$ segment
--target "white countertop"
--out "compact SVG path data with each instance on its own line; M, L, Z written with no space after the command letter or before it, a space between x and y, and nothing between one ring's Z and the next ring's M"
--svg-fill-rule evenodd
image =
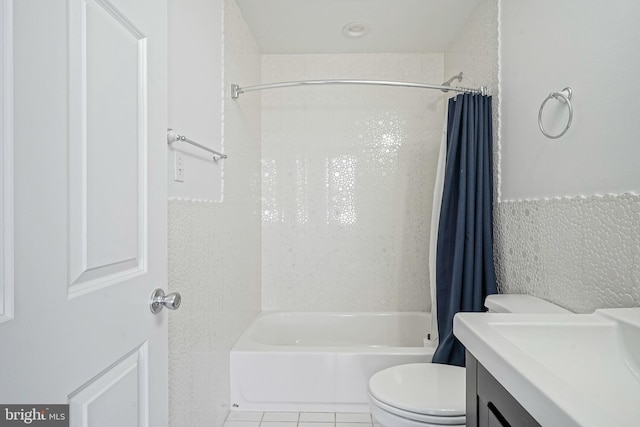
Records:
M534 314L458 313L454 320L454 334L474 356L519 402L544 427L608 427L640 427L640 308L598 310L592 314Z

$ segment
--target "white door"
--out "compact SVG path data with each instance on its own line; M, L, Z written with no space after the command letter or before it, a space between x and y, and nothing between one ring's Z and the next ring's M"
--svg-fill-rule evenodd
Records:
M154 288L165 288L167 280L166 151L166 46L167 10L165 0L13 0L14 191L15 288L12 298L13 318L0 323L0 403L41 404L70 403L71 426L167 426L167 309L154 316L149 310L149 297Z

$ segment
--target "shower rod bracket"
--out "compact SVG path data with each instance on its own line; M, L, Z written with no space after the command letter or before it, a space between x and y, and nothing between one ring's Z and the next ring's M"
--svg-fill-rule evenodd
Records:
M463 72L458 72L460 73L452 77L448 80L446 82L442 83L442 86L446 86L450 87L452 82L457 79L460 83L462 80L463 76ZM448 93L449 89L441 89L441 91L446 93L447 91Z
M232 99L236 99L240 97L238 96L243 93L244 93L238 84L231 84L231 95Z

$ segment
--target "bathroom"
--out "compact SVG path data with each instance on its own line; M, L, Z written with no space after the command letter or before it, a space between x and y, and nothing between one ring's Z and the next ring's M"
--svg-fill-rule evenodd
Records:
M430 311L428 252L433 187L434 179L448 93L402 88L348 87L293 88L244 94L231 100L230 85L248 86L277 81L341 78L409 81L438 84L463 71L462 86L487 86L493 98L494 150L494 250L499 292L534 295L580 314L601 308L640 307L640 157L638 108L640 57L637 53L639 4L631 0L607 4L594 0L539 1L461 0L449 4L454 35L435 50L329 52L313 49L285 53L263 50L249 23L251 0L168 0L169 85L168 126L225 153L229 158L212 162L196 154L185 157L183 183L176 180L175 149L170 146L166 174L168 178L168 284L157 285L182 294L182 309L169 313L169 426L223 426L233 406L230 396L230 350L261 311ZM573 121L565 136L554 140L543 137L538 125L538 110L548 94L572 86ZM24 183L29 175L57 176L55 165L68 161L62 153L50 150L47 159L15 170L16 182ZM341 7L366 9L372 0L330 0ZM343 44L358 42L340 35L343 25L364 19L354 14L335 31ZM554 131L563 128L563 106L554 106L561 120L549 123ZM15 147L18 159L28 159L30 144ZM33 212L24 197L15 197L20 212ZM67 75L54 69L51 78L66 82ZM38 249L18 245L17 257ZM29 141L29 135L17 127L16 140ZM27 103L17 103L17 116L24 117ZM24 280L25 266L17 265L17 279ZM18 231L31 217L16 217ZM375 36L376 26L371 22L367 36ZM33 233L50 233L44 225ZM27 77L16 73L18 84ZM250 421L234 425L258 426ZM18 65L28 61L18 55Z
M638 107L624 101L640 91L636 81L628 81L640 67L640 58L630 53L639 36L631 17L638 8L629 1L609 9L595 2L518 2L517 6L494 0L480 0L447 50L432 55L434 71L422 78L402 75L413 70L398 66L399 58L378 56L379 69L371 66L376 57L361 56L362 69L345 66L345 72L364 73L361 78L417 81L437 84L462 70L476 85L488 85L494 97L495 179L495 254L500 291L511 293L527 293L544 298L576 312L590 312L599 307L640 306L640 276L638 170L633 159L640 158L636 134ZM341 88L295 88L244 94L238 101L252 109L238 119L235 102L225 98L224 150L231 158L225 163L223 204L170 200L170 288L178 289L193 308L170 317L170 413L172 425L221 425L229 409L229 350L260 310L389 311L427 310L430 302L427 288L418 284L428 274L420 254L402 252L404 248L392 245L391 253L368 253L366 248L384 246L386 228L373 235L326 234L324 230L295 228L296 208L312 209L311 204L296 206L296 193L266 175L272 163L291 152L321 156L321 135L301 148L295 116L288 120L288 134L278 135L275 120L269 106L281 101L301 108L307 90L322 89L335 96ZM249 85L277 81L321 79L328 66L319 55L261 55L234 1L224 2L224 84ZM563 139L551 140L542 137L536 121L539 106L549 92L573 86L576 113L572 128ZM412 89L393 89L381 96L388 96L388 111L406 113L411 106ZM444 107L437 107L437 117L420 132L439 135ZM350 271L339 263L352 262L355 251L367 254L367 260ZM428 220L405 232L404 238L428 231ZM410 272L398 273L400 260L408 258ZM289 219L278 218L276 209L288 209ZM413 198L430 203L431 194L417 194ZM296 180L295 168L276 172L293 174L286 179ZM399 183L410 186L411 177L398 176ZM249 103L259 103L262 95L263 113ZM363 123L364 132L382 132ZM344 274L328 280L336 269ZM436 167L427 157L425 168Z

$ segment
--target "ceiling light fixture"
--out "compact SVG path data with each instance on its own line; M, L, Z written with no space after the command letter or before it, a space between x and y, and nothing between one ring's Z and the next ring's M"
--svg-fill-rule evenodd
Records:
M343 27L342 32L345 37L352 38L357 38L362 37L369 32L369 28L366 23L358 22L354 22L348 24Z

